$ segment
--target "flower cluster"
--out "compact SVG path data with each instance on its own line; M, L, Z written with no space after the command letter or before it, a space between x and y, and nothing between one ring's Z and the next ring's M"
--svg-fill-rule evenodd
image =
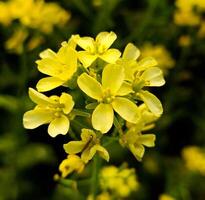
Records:
M204 0L176 0L176 6L177 8L174 14L174 20L177 25L184 26L199 26L199 31L198 33L199 37L204 37L205 35L204 26L205 22L203 18L203 15L205 11L205 4Z
M54 26L61 26L65 24L70 18L70 14L62 8L56 3L47 3L43 0L10 0L6 2L0 2L0 22L5 26L11 25L12 22L17 20L19 22L19 26L17 30L15 28L15 31L9 40L7 41L6 46L7 49L15 52L16 53L22 53L22 44L28 37L28 28L32 29L32 30L36 29L39 33L50 34L53 30ZM38 34L32 38L29 38L30 40L28 45L28 49L33 49L37 46L42 42L42 37Z
M185 162L186 167L190 170L192 171L196 171L203 175L205 175L205 153L200 147L194 146L187 146L189 147L185 147L182 151L182 156Z
M155 135L151 134L143 134L141 133L154 127L154 122L161 116L163 109L160 100L148 90L148 88L161 86L165 83L162 70L157 65L157 61L151 57L146 57L138 61L140 52L134 44L130 43L126 46L121 57L121 52L117 49L110 47L117 37L114 32L100 32L95 39L88 37L81 37L78 35L73 35L67 42L63 42L61 47L57 52L47 49L40 54L40 59L36 62L39 71L48 76L39 80L36 86L37 91L31 88L29 90L29 95L31 99L36 105L34 109L29 111L24 114L23 121L24 127L28 129L33 129L43 124L48 124L48 132L51 137L55 137L60 134L64 135L68 133L74 140L64 144L64 149L68 156L60 165L60 169L63 178L74 171L81 172L86 164L97 154L108 162L109 154L104 144L113 141L119 141L122 146L129 148L137 159L141 160L145 150L143 146L154 147ZM64 86L65 92L59 95L47 96L41 92L46 92L61 86Z
M117 199L120 199L128 197L131 193L131 192L136 191L139 189L139 182L137 181L137 177L134 169L124 168L121 169L114 166L109 166L101 169L99 177L100 179L100 185L101 189L103 192L103 194L110 194L108 195L113 196Z

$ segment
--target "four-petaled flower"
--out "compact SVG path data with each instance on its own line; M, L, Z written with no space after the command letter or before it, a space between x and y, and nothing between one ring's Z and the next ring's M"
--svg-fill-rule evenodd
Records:
M36 87L39 92L43 92L51 90L57 87L62 85L66 85L66 82L71 79L74 73L76 72L77 68L77 53L73 47L73 44L67 43L62 43L63 45L59 50L57 53L53 52L50 48L44 51L40 54L41 59L36 62L38 65L38 69L40 72L50 76L50 77L43 78L38 82Z
M59 134L63 134L64 135L68 132L70 124L68 115L71 111L74 105L74 100L73 102L72 96L66 93L62 93L61 97L56 96L52 96L48 97L43 94L42 94L31 88L29 88L29 95L32 101L37 104L35 108L32 110L26 112L23 117L23 124L25 128L29 129L33 129L43 124L49 124L48 128L48 132L51 137L55 137Z
M97 80L85 73L80 76L77 81L78 85L82 91L92 98L97 100L99 103L93 112L92 117L92 124L95 129L100 131L103 133L107 133L111 128L113 123L114 115L114 111L118 113L121 117L127 121L132 123L136 123L139 116L138 107L130 100L124 97L120 97L127 95L130 91L125 89L123 84L124 78L124 70L121 66L114 64L109 64L105 66L105 67L102 73L102 85Z
M89 37L80 37L76 38L76 42L79 46L85 50L86 51L78 51L78 57L81 62L82 62L83 66L87 68L88 67L98 58L99 58L107 62L108 63L115 63L118 58L119 58L121 54L119 50L111 48L110 50L109 48L116 39L117 37L115 33L113 32L102 32L97 35L95 41L93 38Z
M69 142L63 146L66 153L71 154L76 154L82 152L81 155L81 159L86 163L93 158L93 156L97 153L103 158L107 161L109 161L109 154L105 148L100 145L100 139L97 138L96 134L93 130L87 129L82 129L81 138L83 140L79 141L73 141Z

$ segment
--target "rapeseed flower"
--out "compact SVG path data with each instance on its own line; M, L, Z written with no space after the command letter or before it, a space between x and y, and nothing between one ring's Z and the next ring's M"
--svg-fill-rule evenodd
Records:
M134 169L129 169L127 168L121 169L114 166L109 166L102 168L99 175L100 185L102 191L110 191L113 195L118 197L119 198L124 198L129 196L133 191L137 191L139 187L139 183L138 183L136 174Z
M26 112L23 117L23 124L25 128L29 129L33 129L38 127L43 124L49 124L48 129L48 133L51 137L55 137L59 134L63 134L64 135L68 132L70 124L69 117L70 116L68 116L72 109L74 105L74 100L73 102L72 96L66 93L62 93L60 97L54 95L49 97L48 97L43 94L42 94L31 88L29 90L29 95L32 101L37 104L35 108L33 110L29 111Z
M93 38L89 37L80 37L79 35L77 39L76 37L76 41L77 45L81 47L85 51L78 51L78 57L81 62L82 62L83 66L87 68L88 67L98 58L99 58L103 60L108 63L115 63L118 58L119 58L121 54L119 50L113 48L109 49L109 48L116 39L117 37L115 33L113 32L101 32L96 36L95 41Z
M100 131L103 133L107 133L111 128L113 123L114 117L114 111L118 113L122 118L129 122L136 123L137 119L139 116L138 111L138 107L130 100L122 96L129 94L129 90L124 90L123 88L124 74L124 70L121 66L113 64L109 64L105 66L105 67L102 73L102 85L97 80L85 73L84 73L78 78L77 82L80 89L90 97L98 101L99 104L97 106L94 110L92 114L92 124L95 129Z
M105 148L100 145L100 140L101 139L97 138L96 134L93 130L87 129L82 129L81 137L81 141L73 141L69 142L63 146L66 153L71 154L76 154L82 152L81 155L81 159L86 163L88 163L93 157L97 152L101 157L107 161L109 161L109 154Z
M79 156L75 155L68 155L66 159L63 160L59 166L59 170L61 173L62 178L64 178L70 174L75 171L78 173L81 173L84 169L85 165L84 163Z
M144 58L138 62L136 60L139 56L140 54L138 49L132 45L128 44L125 48L123 55L123 62L120 64L127 67L124 67L126 76L125 78L126 82L126 87L128 91L132 91L137 99L143 101L147 106L150 110L152 112L157 116L159 116L162 114L163 110L160 100L154 95L148 91L147 90L143 90L144 87L154 87L152 86L158 87L164 85L165 83L162 70L160 68L156 67L157 63L155 59L151 57L148 57ZM129 63L126 66L125 62Z
M174 200L176 199L171 196L167 194L162 194L159 196L159 200Z
M194 146L186 146L182 151L182 156L184 161L187 168L192 171L196 171L205 176L205 153L200 147Z
M77 69L77 54L75 50L68 44L63 43L63 46L61 47L57 53L56 53L50 49L48 49L44 51L40 54L41 59L36 62L38 65L38 69L40 72L50 76L50 77L43 78L38 82L36 87L39 92L43 92L51 90L59 86L63 85L65 86L67 81L71 79Z

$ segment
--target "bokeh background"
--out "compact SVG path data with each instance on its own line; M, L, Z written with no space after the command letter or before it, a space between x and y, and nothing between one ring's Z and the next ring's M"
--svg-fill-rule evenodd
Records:
M61 42L66 41L73 34L95 37L100 31L113 31L119 36L114 46L122 50L128 42L134 43L141 51L141 56L152 56L156 58L164 72L166 83L163 87L153 91L160 99L164 108L164 113L152 131L157 136L156 147L147 149L142 162L138 162L130 153L115 143L108 149L111 154L111 164L119 166L126 161L129 167L135 168L140 186L138 191L126 199L147 200L157 200L161 194L165 193L170 195L177 200L205 200L205 89L205 4L203 0L182 0L178 1L170 0L63 0L44 1L52 6L42 13L36 3L41 1L21 0L0 0L0 123L0 200L53 200L76 199L71 194L72 189L68 188L54 181L53 177L58 171L58 165L66 157L62 145L68 140L70 136L59 136L54 139L48 136L46 125L34 130L24 130L22 123L23 113L33 106L28 97L28 87L34 87L41 76L37 71L35 62L38 58L41 51L48 48L55 50L59 49ZM28 10L29 3L33 4Z

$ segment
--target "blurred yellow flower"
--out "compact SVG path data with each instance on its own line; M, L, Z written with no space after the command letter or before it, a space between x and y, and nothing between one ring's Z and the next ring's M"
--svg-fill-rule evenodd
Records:
M70 174L71 173L75 171L78 173L81 173L84 169L85 164L84 163L79 156L75 155L68 155L66 159L63 160L59 166L59 170L61 173L62 178L64 178Z
M1 23L6 26L10 25L12 21L12 17L8 6L6 2L0 2L0 23Z
M191 42L191 37L188 35L184 35L180 36L180 37L178 41L179 45L183 47L185 47L190 46L192 41Z
M200 147L194 146L186 146L182 151L182 156L185 162L186 167L190 170L193 171L197 171L201 174L205 176L205 153Z
M157 62L157 67L158 67L163 70L163 71L165 74L169 71L168 70L174 67L175 63L174 59L172 58L170 53L169 52L165 47L166 46L160 45L153 45L150 43L145 43L141 48L141 58L145 58L151 56L152 56L156 59L158 63Z
M113 64L107 64L103 70L102 75L102 85L97 80L85 73L80 76L77 81L78 85L82 91L92 98L95 99L99 102L98 106L94 110L92 116L92 124L95 129L100 131L103 133L107 133L111 128L113 123L114 115L114 111L118 113L122 118L129 122L136 123L138 116L139 118L138 107L133 102L126 98L121 96L127 95L131 91L123 89L124 74L124 70L121 66Z
M78 56L80 61L82 62L83 66L87 68L88 67L98 58L99 58L107 62L108 63L115 63L118 58L119 58L121 54L119 50L111 48L110 50L109 48L116 39L117 37L115 33L113 32L102 32L97 35L95 41L93 38L89 37L80 37L79 35L77 39L76 37L76 42L79 46L85 50L86 51L78 51Z
M38 127L43 124L49 124L48 128L48 132L51 137L55 137L59 134L63 134L64 135L68 132L70 124L68 115L71 111L74 105L74 102L71 95L64 93L59 97L54 95L49 97L45 96L45 95L38 92L31 88L29 88L29 95L32 101L38 105L32 110L26 112L23 117L23 124L25 128L29 129L33 129Z
M167 194L162 194L159 196L159 200L174 200L176 199L171 196Z
M88 196L86 200L112 200L113 199L111 195L107 192L102 192L104 193L101 193L94 198L94 196L92 194Z
M102 191L109 191L115 196L123 198L128 197L133 191L137 191L139 187L139 183L138 183L136 174L134 169L129 169L127 168L121 169L114 166L109 166L101 169L99 176L100 184Z
M5 46L7 50L20 54L23 52L23 47L24 49L23 45L28 35L28 32L24 29L19 28L19 29L16 30L10 38L6 41Z
M82 152L81 155L81 159L86 163L90 161L97 152L101 157L107 161L109 161L109 154L105 148L100 145L100 139L98 139L95 132L89 129L82 129L81 138L83 140L79 141L73 141L69 142L63 146L66 153L71 154L76 154Z
M72 78L73 74L76 72L77 68L77 55L76 51L68 44L66 46L64 42L63 45L59 50L57 53L53 52L50 48L44 51L40 54L41 59L35 62L38 64L38 69L40 72L50 76L51 77L42 78L37 84L37 90L41 92L48 91L62 85L66 85L67 81Z

